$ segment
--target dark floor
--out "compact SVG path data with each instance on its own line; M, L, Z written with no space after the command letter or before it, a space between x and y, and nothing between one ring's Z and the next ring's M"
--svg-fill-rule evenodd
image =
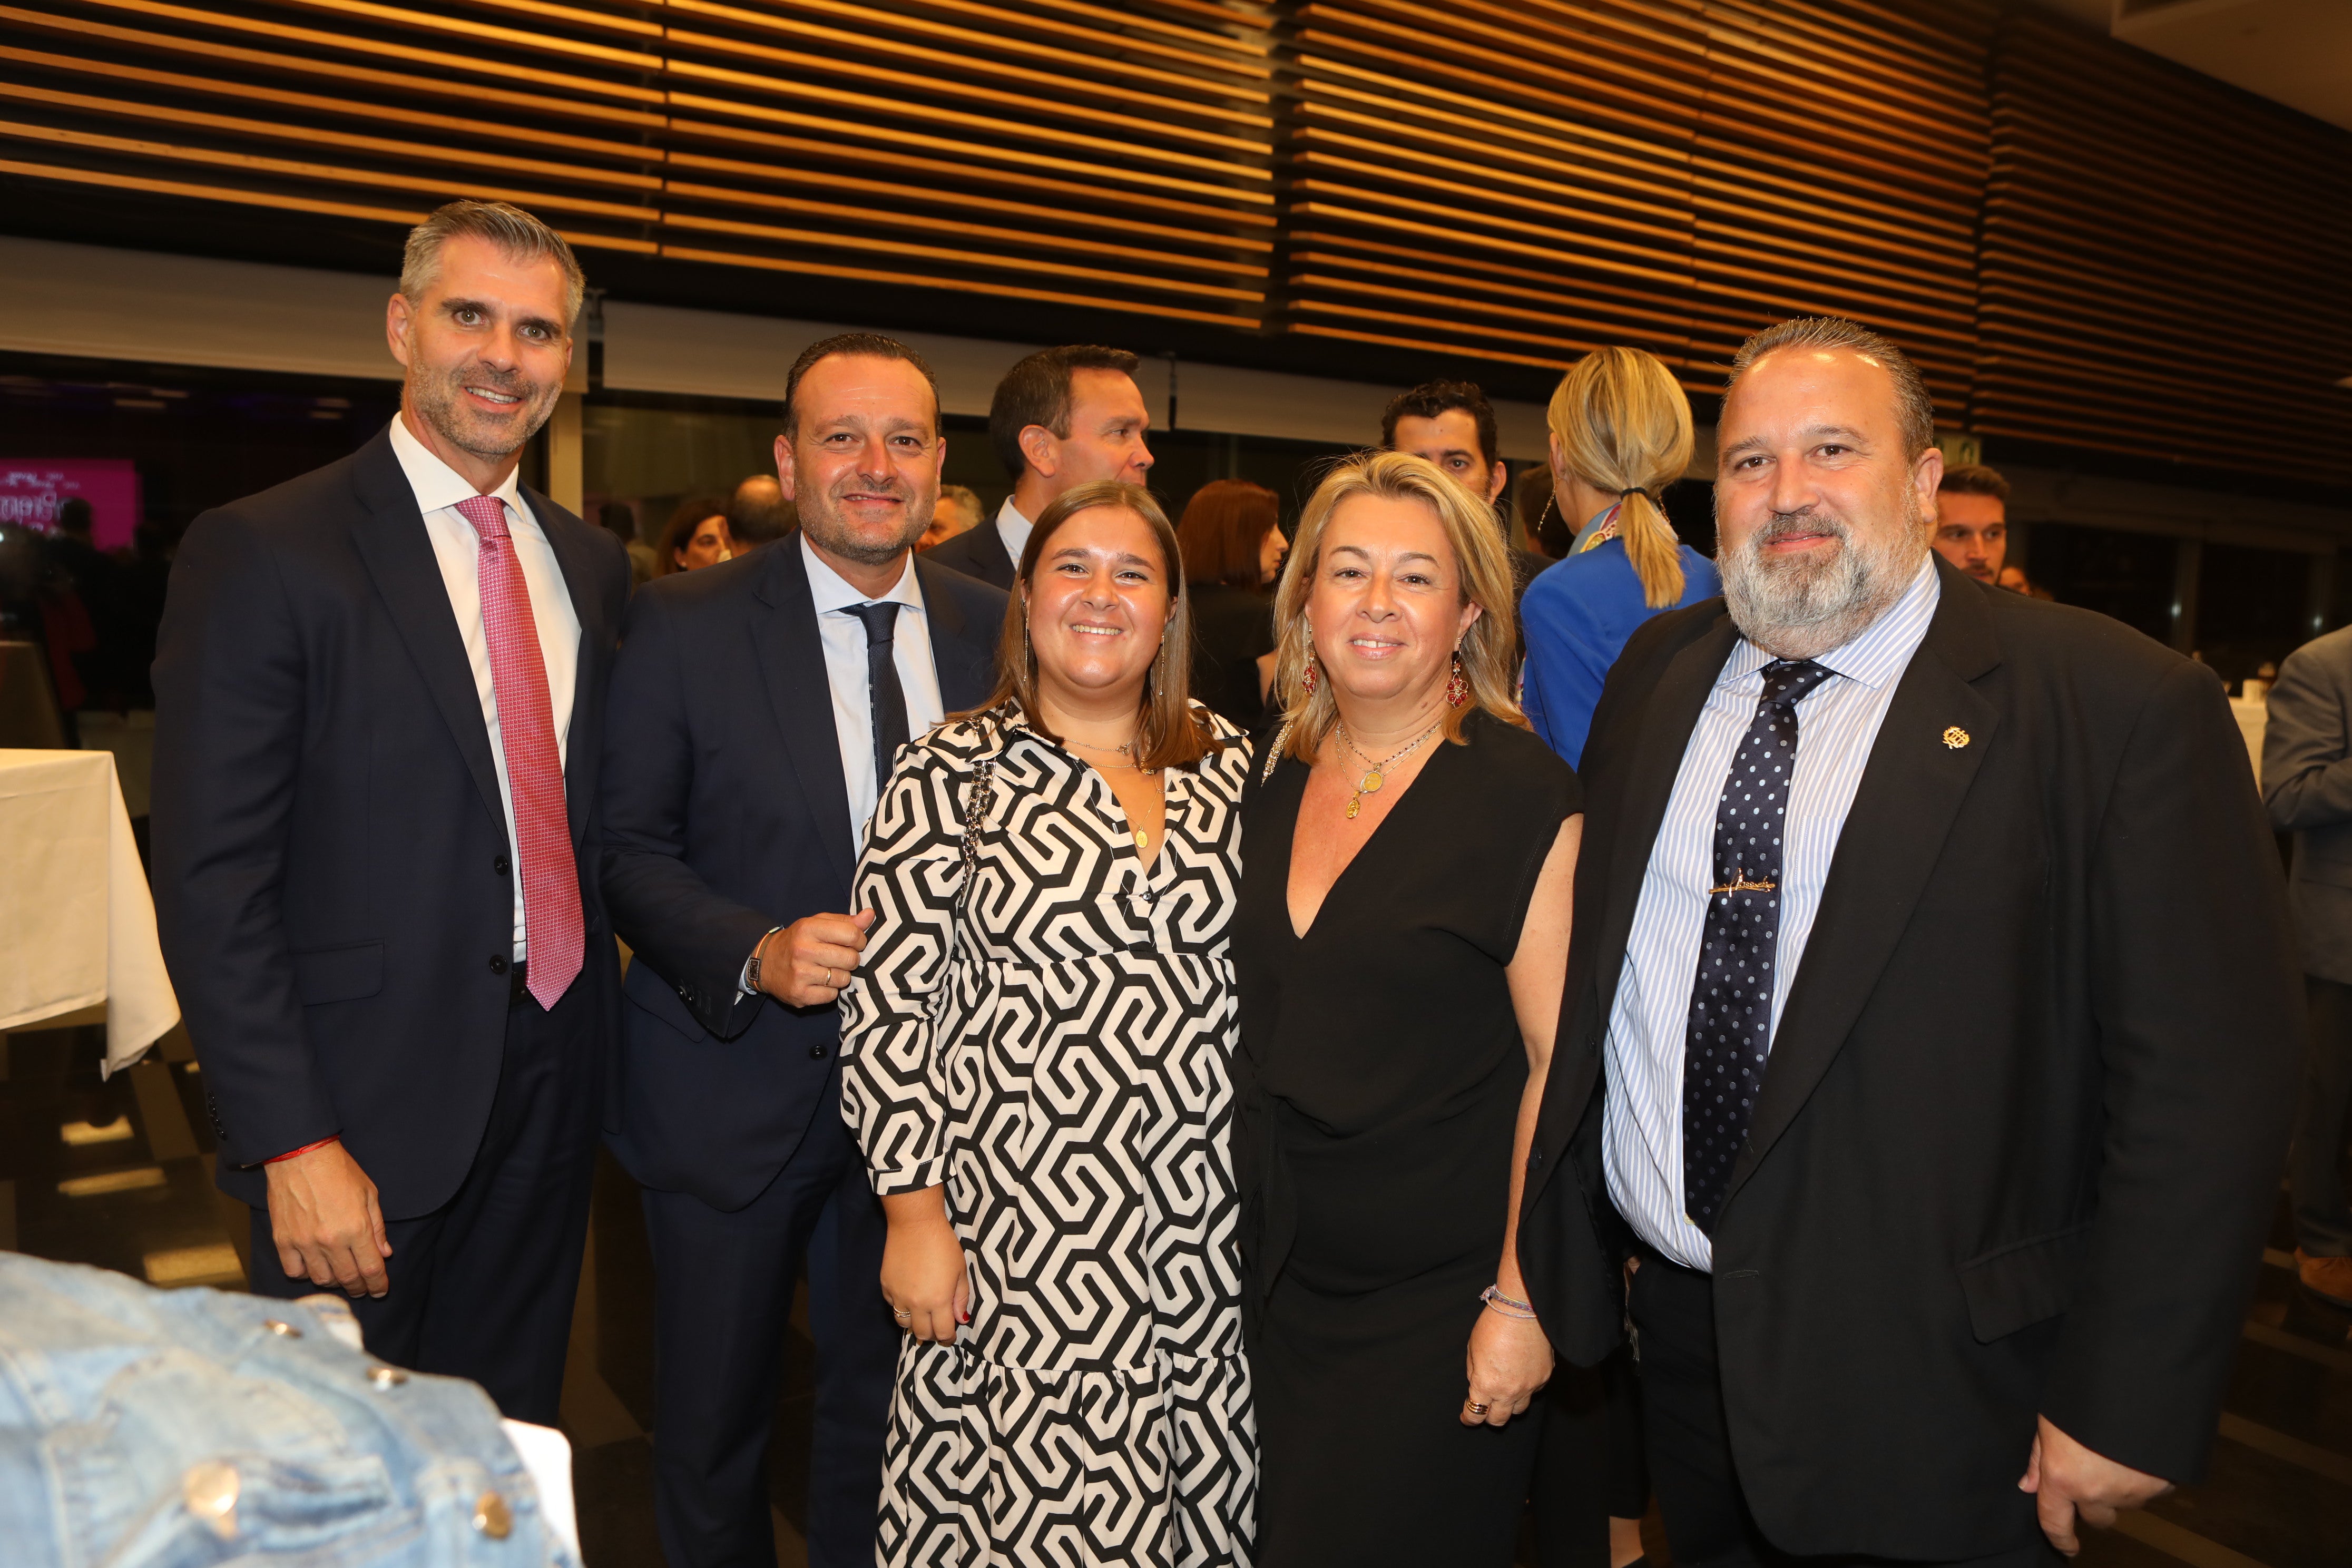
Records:
M146 1061L102 1084L98 1076L103 1030L91 1026L7 1035L0 1072L0 1247L120 1269L159 1285L243 1286L246 1212L215 1192L198 1071L178 1030ZM2294 1283L2284 1209L2262 1270L2208 1479L2090 1541L2079 1561L2088 1568L2344 1568L2352 1563L2352 1315L2313 1299ZM581 1287L562 1420L575 1447L575 1480L587 1568L662 1568L651 1511L650 1264L632 1183L607 1159L600 1171L587 1268ZM811 1345L799 1313L784 1331L784 1379L772 1468L780 1564L802 1564ZM1654 1517L1647 1531L1654 1565L1668 1561Z

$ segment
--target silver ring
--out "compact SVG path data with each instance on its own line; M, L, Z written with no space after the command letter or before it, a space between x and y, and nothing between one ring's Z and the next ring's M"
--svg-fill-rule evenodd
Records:
M899 1309L894 1310L894 1317L902 1326L910 1325L912 1314L910 1310Z

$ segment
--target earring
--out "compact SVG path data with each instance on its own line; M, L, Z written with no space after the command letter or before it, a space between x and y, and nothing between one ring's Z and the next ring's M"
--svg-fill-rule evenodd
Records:
M1311 698L1317 689L1318 682L1318 667L1311 647L1307 656L1301 678L1301 683L1305 695Z
M1451 673L1444 689L1445 700L1451 707L1461 708L1467 700L1469 689L1458 647L1453 655Z

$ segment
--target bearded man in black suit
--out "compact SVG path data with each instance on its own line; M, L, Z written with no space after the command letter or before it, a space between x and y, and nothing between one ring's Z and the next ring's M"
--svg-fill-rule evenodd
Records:
M1719 426L1717 505L1726 597L1656 617L1634 636L1608 680L1582 765L1590 818L1559 1045L1525 1187L1520 1259L1537 1307L1563 1356L1591 1363L1616 1341L1629 1251L1654 1480L1675 1561L1698 1565L1923 1562L2021 1568L2200 1472L2210 1442L2283 1154L2302 1011L2276 860L2234 722L2210 673L2108 618L1997 590L1941 564L1928 546L1940 461L1925 384L1894 344L1850 322L1815 319L1771 328L1741 349Z

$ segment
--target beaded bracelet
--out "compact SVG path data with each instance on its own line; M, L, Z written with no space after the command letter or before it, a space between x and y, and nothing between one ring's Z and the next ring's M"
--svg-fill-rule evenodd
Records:
M1516 1300L1503 1293L1499 1285L1491 1285L1481 1293L1480 1299L1490 1309L1507 1318L1521 1321L1536 1321L1537 1315L1529 1302Z

